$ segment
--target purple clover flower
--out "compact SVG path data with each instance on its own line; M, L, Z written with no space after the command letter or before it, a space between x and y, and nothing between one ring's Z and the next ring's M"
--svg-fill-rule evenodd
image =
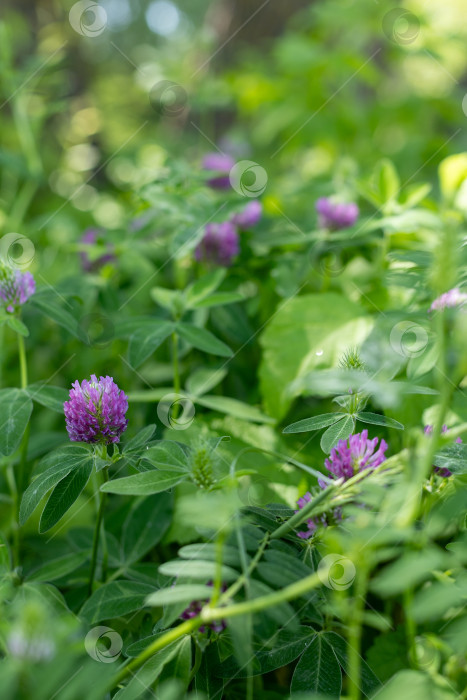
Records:
M21 306L36 292L36 285L33 275L28 271L25 272L2 265L0 267L0 299L4 302L6 309L9 313L14 313L17 307Z
M235 164L235 160L229 155L214 152L206 155L203 159L202 166L205 170L214 171L218 173L218 175L208 180L208 184L215 189L229 189L231 185L229 175L230 171Z
M452 472L448 469L444 467L438 467L434 466L433 471L443 477L447 478L451 476ZM433 432L433 425L426 425L424 428L424 432L426 436L431 436ZM450 430L445 423L442 427L441 432L442 434L446 434ZM458 436L455 441L456 443L461 444L463 440Z
M82 251L80 254L81 264L84 271L89 272L97 270L103 265L108 262L115 260L115 257L112 252L112 246L108 244L106 247L109 252L96 259L92 260L86 251ZM90 228L85 231L80 240L80 243L92 245L99 243L100 230Z
M189 620L198 616L208 600L200 600L192 601L188 607L181 613L180 618L184 620ZM219 621L215 621L199 627L199 631L203 634L206 630L206 628L212 629L214 632L219 633L223 631L226 627L226 623L223 619ZM222 584L221 591L224 593L227 588L226 584ZM211 587L213 586L213 582L209 581L206 585Z
M429 309L429 313L435 310L443 310L446 308L453 308L459 306L463 306L467 301L467 294L461 292L459 288L456 287L443 294L433 301Z
M105 444L118 443L121 435L127 428L128 422L125 416L128 406L127 396L119 388L112 378L108 376L97 379L96 375L91 375L91 381L83 380L80 385L78 380L73 383L69 395L69 401L64 403L64 410L66 421L66 427L71 441L80 441L90 443L101 443Z
M359 214L359 207L354 203L345 203L333 202L330 198L322 197L317 200L315 206L318 216L319 227L335 230L343 229L352 226L356 221Z
M314 518L307 519L306 523L308 530L299 532L296 534L302 539L309 539L315 532L319 525L327 526L326 516L324 514ZM312 496L310 492L306 492L304 496L298 499L297 504L299 507L299 511L303 508L312 500Z
M252 200L247 204L243 210L232 217L231 222L243 230L249 229L254 226L260 221L262 213L262 203L258 200Z
M195 253L196 260L207 262L222 266L230 266L234 257L239 254L239 237L235 226L229 220L221 223L211 223L206 225L204 236L196 248Z
M378 443L378 438L368 439L368 430L363 430L362 433L352 435L346 440L340 440L336 447L332 448L329 459L325 459L325 465L329 472L338 478L344 477L345 482L357 473L369 469L373 469L380 465L386 458L384 453L388 446L384 439L381 440L379 448L375 451ZM323 482L319 482L322 487L326 487Z

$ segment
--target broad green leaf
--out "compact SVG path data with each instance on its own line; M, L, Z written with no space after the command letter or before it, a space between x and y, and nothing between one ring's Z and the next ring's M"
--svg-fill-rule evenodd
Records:
M28 303L32 304L42 313L46 316L51 319L64 328L75 337L79 338L80 332L77 320L73 317L71 313L64 308L59 301L56 294L48 291L40 291L32 296Z
M182 584L161 589L150 594L145 603L150 606L159 607L185 602L188 603L195 600L209 600L213 592L213 588L205 585L197 584Z
M381 682L364 659L360 657L360 669L361 691L368 698L373 697L375 690L381 686ZM332 648L340 664L345 672L347 672L348 662L347 644L346 640L335 632L325 632L323 636Z
M183 308L183 301L181 291L158 287L153 287L150 292L152 299L159 305L172 312Z
M20 523L24 524L48 491L63 479L73 470L83 467L93 468L93 455L89 449L80 445L70 444L53 451L42 460L41 459L40 465L43 469L26 490L23 496L20 511Z
M14 316L9 316L7 320L8 326L17 333L24 337L29 337L29 331L25 324L18 318Z
M191 644L191 637L187 635L181 639L181 642L172 658L165 664L161 675L160 682L162 683L167 679L176 679L181 683L184 690L188 688L190 677L192 657Z
M286 414L294 398L291 385L294 381L306 375L315 369L335 367L346 350L353 345L359 346L364 340L375 322L368 318L364 310L348 298L335 293L309 294L292 298L280 305L260 338L263 354L259 372L261 389L267 413L276 418L280 419Z
M0 455L9 456L18 448L27 425L32 411L32 402L26 392L19 389L11 388L0 390Z
M207 297L192 304L191 308L207 308L215 306L219 306L238 302L243 300L244 298L242 294L234 292L218 292Z
M211 580L215 578L217 569L217 563L210 561L182 559L183 560L175 560L167 562L159 566L159 572L169 577L186 578L197 580ZM223 581L230 582L235 580L239 577L239 573L230 567L223 565L221 569Z
M396 595L421 583L428 578L431 578L433 570L440 569L447 560L445 552L431 546L420 551L409 552L404 554L394 562L385 566L383 569L379 571L371 583L371 589L376 592L379 596L386 597Z
M219 267L200 278L185 290L186 303L188 308L194 308L195 305L210 295L219 287L226 275L226 269Z
M211 395L202 395L204 396L193 397L194 401L200 405L235 417L254 422L271 424L275 422L274 418L269 417L255 407L232 398L223 396Z
M176 329L180 336L195 348L210 354L226 357L231 357L233 353L228 346L213 335L210 331L190 324L180 322L177 324Z
M340 698L342 682L342 675L339 663L331 647L322 635L317 634L302 655L294 671L291 684L291 690L292 696L298 692L305 691L320 693L333 698Z
M381 201L384 204L392 200L396 200L400 190L400 180L396 170L392 162L387 159L383 159L376 165L376 179Z
M336 412L336 413L323 414L305 419L299 421L289 425L283 430L283 433L300 433L315 430L332 425L345 417L345 413Z
M174 325L166 321L155 321L154 325L151 329L143 327L136 331L130 338L128 353L129 361L132 367L137 368L148 358L152 355L159 346L170 336L174 329Z
M421 671L409 670L403 670L393 676L377 694L373 696L373 700L393 700L397 698L411 700L455 700L459 698L459 694L443 683L442 685L429 674Z
M92 624L100 621L119 617L143 608L147 597L154 591L154 587L146 584L132 581L114 581L103 585L92 594L90 598L86 601L80 612L80 617Z
M467 444L457 443L453 443L455 444L446 446L435 455L433 462L436 467L446 468L455 474L467 474Z
M219 368L221 369L213 369L199 368L189 377L186 383L186 388L189 393L195 396L203 395L215 387L224 379L227 374L227 369Z
M359 421L365 423L377 425L381 425L398 429L403 430L404 428L403 424L389 417L383 415L366 412L361 412L355 415L358 422Z
M188 475L172 472L174 471L152 470L143 472L127 477L111 480L102 485L100 490L103 492L121 495L135 495L137 496L154 494L169 490L186 478Z
M326 454L330 453L332 448L335 447L340 440L346 440L353 432L355 425L353 417L347 414L343 419L329 427L322 436L320 442L321 448Z
M123 445L123 454L136 450L144 446L152 437L156 429L156 424L150 424L139 431L136 435Z
M63 404L69 397L68 391L62 388L41 383L30 384L26 389L26 391L32 400L53 411L63 414Z
M170 440L161 440L151 446L141 455L154 466L160 469L169 471L173 470L178 471L182 470L185 471L189 470L190 460L191 460L190 449L182 443Z
M261 648L255 653L255 658L256 662L253 667L253 675L257 675L267 673L279 668L286 666L302 654L317 633L310 627L304 626L300 626L294 630L286 629L281 629L271 639L267 640L267 644L261 644ZM239 669L238 665L232 656L218 667L213 669L214 675L224 678L229 678L233 676L244 677L247 675L246 669Z
M186 649L186 637L182 637L158 652L153 656L138 670L132 674L131 679L128 684L119 690L114 697L114 700L135 700L142 697L153 684L161 673L165 665L179 652L182 647ZM191 638L188 638L189 643Z
M425 587L415 594L412 606L412 611L413 619L417 622L425 622L442 618L447 611L458 606L463 607L467 604L467 581L463 580L458 582L451 581L447 582L440 582L436 581Z
M27 580L33 582L50 582L64 577L70 574L83 565L88 558L88 552L78 552L65 555L56 559L51 560L27 576Z
M178 551L178 556L183 559L206 560L214 562L217 561L218 553L218 548L216 544L210 543L203 543L201 544L192 544L184 546ZM231 566L238 567L241 563L240 554L237 548L229 545L224 545L222 548L222 559L223 563ZM249 558L248 555L245 555L248 562Z
M38 532L43 533L52 528L65 514L75 502L85 487L91 475L93 467L91 463L79 467L68 473L55 487L50 496L42 513Z
M173 509L173 495L166 493L159 493L145 498L136 502L129 513L123 526L122 539L122 545L124 561L126 565L137 561L141 558L160 541L170 525Z
M464 152L449 156L442 161L439 166L439 176L441 191L445 199L452 202L460 186L467 178L467 153Z

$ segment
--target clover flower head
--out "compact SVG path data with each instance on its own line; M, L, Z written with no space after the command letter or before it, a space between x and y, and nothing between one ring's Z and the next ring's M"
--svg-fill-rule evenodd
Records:
M302 539L309 539L315 532L319 525L327 526L328 525L325 514L314 518L311 518L306 521L307 529L306 531L302 531L297 533L298 537ZM303 508L312 500L312 496L310 492L306 492L302 497L298 499L297 504L299 507L299 511Z
M234 257L239 254L239 237L235 226L230 221L219 223L210 223L206 225L204 236L196 248L195 253L196 260L208 262L220 266L230 266Z
M235 164L235 160L229 155L214 152L206 155L203 159L202 166L205 170L214 171L219 174L208 180L208 184L215 189L230 189L230 180L229 175L230 171Z
M199 615L202 609L208 601L207 600L200 600L192 601L186 609L181 613L180 618L185 620L189 620ZM215 621L199 627L199 631L203 634L206 630L206 628L212 629L214 632L219 633L223 631L226 627L226 623L223 619L219 621ZM221 591L226 592L227 588L226 584L222 584ZM212 587L213 585L213 581L209 581L206 585Z
M444 467L438 467L434 466L433 471L439 475L446 478L450 477L453 474L450 470ZM431 436L433 432L433 425L429 424L424 427L424 435ZM443 434L450 432L448 427L445 423L442 427L441 432ZM456 443L461 444L463 440L458 436L455 441Z
M16 309L24 304L36 291L36 285L33 275L28 271L24 272L9 266L0 261L0 299L4 304L8 313L14 313Z
M352 435L346 440L340 440L338 444L332 450L329 458L325 460L325 465L328 471L336 477L339 478L343 477L345 481L349 479L357 473L369 469L374 469L378 466L386 459L385 452L388 447L387 443L382 439L378 448L378 438L368 439L368 431L364 430L360 433ZM322 487L324 485L319 482Z
M354 203L335 202L331 198L325 197L321 197L316 202L315 207L318 214L318 222L320 227L335 230L343 229L351 226L355 223L359 215L359 207Z
M459 288L456 287L444 293L434 300L429 308L429 312L462 306L467 302L467 294L462 292Z
M258 200L252 200L247 204L243 210L232 217L231 222L243 230L249 229L254 226L260 221L262 213L262 203Z
M91 381L83 380L80 385L78 380L73 383L69 396L69 401L64 403L64 410L66 421L66 427L71 441L76 441L105 444L118 443L121 435L127 428L128 422L125 416L128 406L127 396L119 388L112 378L108 376L97 379L96 375L91 375Z

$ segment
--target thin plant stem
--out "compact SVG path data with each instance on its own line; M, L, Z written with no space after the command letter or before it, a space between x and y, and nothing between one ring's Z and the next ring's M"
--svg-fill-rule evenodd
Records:
M361 694L360 674L361 672L361 644L363 616L368 577L368 573L365 567L360 565L357 571L355 590L355 596L352 607L352 613L349 626L348 635L348 665L349 687L349 696L350 700L360 700Z
M16 478L16 480L14 475L12 479L16 481L15 492L14 512L15 516L14 552L14 559L16 567L19 563L21 542L21 532L19 522L19 511L22 495L26 481L25 476L26 472L27 458L30 430L30 424L28 423L22 438L19 463ZM24 338L20 333L17 334L18 344L18 351L20 370L20 385L22 390L26 389L28 385L28 377L27 362Z
M172 351L173 373L174 388L174 392L178 397L180 394L180 373L179 369L178 346L178 337L175 331L172 334ZM175 400L172 411L174 420L178 417L179 409L179 404Z
M93 539L93 544L91 562L90 574L88 588L88 595L92 594L96 568L97 562L98 547L99 543L101 528L103 521L103 517L106 498L106 493L99 491L99 504ZM103 479L104 484L108 479L108 469L104 468L102 471Z

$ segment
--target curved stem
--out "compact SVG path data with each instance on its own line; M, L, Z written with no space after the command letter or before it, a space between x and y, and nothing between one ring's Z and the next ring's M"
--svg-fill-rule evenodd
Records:
M106 493L99 491L99 505L93 539L93 547L92 551L90 575L88 587L88 596L92 594L97 561L97 557L101 528L103 521L103 516L106 497ZM108 480L108 472L107 468L102 469L103 477L103 484Z

